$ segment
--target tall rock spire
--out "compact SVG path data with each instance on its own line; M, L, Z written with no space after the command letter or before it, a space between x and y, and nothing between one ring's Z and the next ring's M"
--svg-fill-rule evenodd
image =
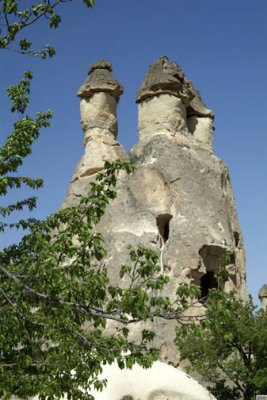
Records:
M82 127L85 135L85 145L90 138L96 135L108 135L116 138L118 129L116 110L120 96L123 92L123 88L116 80L112 74L112 65L108 62L103 60L95 63L89 70L88 77L78 91L77 95L81 98L80 106Z
M200 286L202 299L207 296L210 289L218 285L216 274L221 265L223 256L229 254L227 269L229 273L227 280L220 284L221 290L228 291L235 289L241 299L246 297L245 267L245 254L227 167L221 160L212 153L212 132L214 113L206 107L199 94L176 63L170 63L166 57L162 57L150 67L138 94L137 99L139 111L139 142L130 152L129 156L135 167L135 171L129 176L121 175L117 191L117 198L110 203L98 227L104 238L108 254L107 263L111 281L118 284L120 266L129 264L129 244L134 247L140 243L158 252L161 269L170 279L165 294L174 299L177 286L181 283L194 283ZM71 185L68 200L72 202L76 194L89 192L88 182L94 177L94 173L103 165L103 158L115 159L127 156L116 140L116 105L122 90L111 74L110 64L102 62L94 65L89 72L89 77L78 93L81 98L81 108L82 124L85 135L85 154L78 166ZM174 321L155 320L148 328L157 331L157 338L154 344L161 348L161 361L179 366L179 359L173 342L176 326ZM203 312L203 300L197 298L195 306L188 309L190 313L198 315ZM140 334L141 326L134 326L130 334L134 338ZM119 280L120 284L128 284ZM114 328L110 322L110 330Z
M170 63L167 57L163 56L150 66L139 91L137 95L138 113L139 141L145 140L155 134L167 134L188 145L196 145L211 151L213 150L212 142L213 136L213 125L214 113L206 107L199 93L185 76L179 65L175 62Z
M85 152L78 164L71 182L68 194L64 204L74 203L76 197L81 194L85 194L88 189L89 183L98 171L103 168L105 160L113 161L119 159L127 159L126 152L116 139L118 130L117 115L117 106L120 96L123 92L123 88L117 81L112 74L112 66L108 61L102 60L92 65L88 72L88 77L79 89L77 94L80 98L81 125L84 133L84 138Z
M208 150L213 151L213 147L214 113L213 111L207 108L202 99L200 93L196 90L190 81L190 86L193 97L189 104L187 108L187 124L188 128L191 133L193 138L198 145Z
M137 96L138 110L139 141L147 140L151 135L160 134L168 134L174 136L179 134L189 138L189 132L187 128L186 113L186 108L193 96L188 83L180 67L175 62L169 63L168 57L164 56L150 66L139 91Z
M262 308L262 309L267 310L267 285L265 284L264 284L259 291L258 296L260 300Z

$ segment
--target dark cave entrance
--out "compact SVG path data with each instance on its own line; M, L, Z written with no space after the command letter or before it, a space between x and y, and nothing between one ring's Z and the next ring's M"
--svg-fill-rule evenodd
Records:
M169 238L170 226L170 220L172 219L172 215L168 214L161 214L156 217L156 221L159 233L160 239L160 247L161 247L166 243Z

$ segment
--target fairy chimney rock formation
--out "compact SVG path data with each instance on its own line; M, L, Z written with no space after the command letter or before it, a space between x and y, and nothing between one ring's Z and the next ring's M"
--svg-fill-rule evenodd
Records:
M169 63L167 57L162 57L157 61L151 65L145 77L137 96L138 110L138 118L139 140L149 140L155 133L175 135L181 133L186 137L190 135L187 128L186 113L186 107L193 96L190 90L188 83L185 79L184 74L176 63Z
M110 64L102 61L97 63L90 69L88 79L78 92L81 102L81 112L82 124L85 136L85 154L79 164L74 175L65 204L73 204L78 195L87 193L90 189L89 183L103 164L103 159L129 158L135 166L135 170L130 176L120 173L117 189L117 198L110 203L99 225L99 231L103 234L108 252L107 262L111 280L119 283L118 273L120 266L129 264L129 244L135 247L140 243L158 252L162 271L171 278L165 293L174 297L177 286L183 282L193 282L201 286L201 296L205 299L210 288L217 286L215 274L222 264L221 257L229 253L229 261L226 267L229 272L229 278L221 286L222 290L229 291L235 288L240 298L246 297L245 267L245 255L232 191L227 168L223 161L214 155L212 142L214 113L206 107L200 95L175 62L170 63L167 57L162 57L151 65L137 95L139 136L139 141L131 150L128 156L116 139L117 129L116 106L123 89L112 75ZM175 330L175 322L160 320L154 320L152 328L158 333L154 344L161 346L161 361L175 365L179 363L173 341ZM203 306L200 300L189 312L198 314ZM138 336L140 332L140 326L135 325L130 332L133 337ZM127 286L127 281L119 280Z
M261 304L263 310L267 310L267 284L264 284L259 291L258 296L260 300Z
M123 88L112 75L112 69L111 64L106 61L99 61L92 66L89 70L87 79L78 91L77 95L81 98L80 106L82 127L85 135L85 144L89 141L91 137L98 135L106 135L116 138L118 129L116 110L120 95L123 93Z
M86 80L79 89L77 94L80 99L80 104L81 124L84 134L84 140L85 152L77 166L73 176L68 194L64 204L76 203L76 197L81 194L85 194L90 182L94 179L96 173L103 168L104 160L114 161L117 159L127 159L127 154L117 140L118 125L117 120L117 106L120 96L123 92L123 88L117 81L112 74L112 67L110 63L104 60L95 63L88 71L88 76Z
M156 133L165 134L176 137L178 141L186 143L189 145L195 142L198 145L212 151L213 147L213 125L214 113L205 106L198 91L193 86L191 82L186 79L184 74L179 65L174 62L169 63L168 57L164 56L151 65L145 77L137 96L138 110L138 119L139 137L140 141L150 137Z

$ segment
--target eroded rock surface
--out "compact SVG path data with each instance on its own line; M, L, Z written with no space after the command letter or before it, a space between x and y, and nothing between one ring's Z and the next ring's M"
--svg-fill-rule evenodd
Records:
M85 153L75 172L65 204L72 204L79 195L89 192L89 184L103 164L103 159L129 158L135 166L135 170L131 177L121 172L117 188L118 196L108 207L98 227L105 239L108 255L107 262L112 282L118 282L118 271L121 265L128 263L128 245L136 246L140 243L157 251L159 255L162 271L169 275L170 281L165 293L173 297L180 282L193 282L201 286L202 297L206 296L210 288L217 286L214 273L220 268L222 256L229 252L231 258L227 267L230 277L220 289L227 291L235 288L240 298L246 298L245 269L245 255L227 168L223 161L213 154L212 143L214 114L204 103L191 82L186 79L180 67L175 63L169 63L167 57L162 57L150 67L137 97L139 117L139 141L127 155L116 139L116 105L122 89L112 76L110 63L96 63L90 71L88 81L80 88L82 124L85 135ZM178 366L179 360L173 342L175 327L175 322L155 320L152 328L157 331L157 338L154 343L161 347L161 360ZM201 301L188 311L195 316L201 313L203 305ZM132 328L131 335L136 338L140 332L141 324ZM110 329L114 329L111 322Z
M80 195L85 195L90 187L90 182L95 178L95 174L103 168L104 160L114 161L117 159L127 159L128 157L124 149L117 140L118 125L117 120L117 105L120 96L123 92L123 88L117 81L112 74L112 65L103 59L93 65L89 70L87 79L80 88L77 94L80 98L81 125L84 132L84 140L85 152L78 164L72 178L68 194L65 200L64 205L75 203Z
M138 124L140 141L144 141L157 133L165 134L173 136L181 142L182 140L190 146L194 144L213 152L213 125L214 115L213 111L207 108L198 92L190 81L186 79L184 74L179 65L174 62L170 63L167 57L164 56L150 66L139 91L137 96L138 110Z
M267 310L267 284L264 284L259 291L258 296L261 302L262 308L266 310Z

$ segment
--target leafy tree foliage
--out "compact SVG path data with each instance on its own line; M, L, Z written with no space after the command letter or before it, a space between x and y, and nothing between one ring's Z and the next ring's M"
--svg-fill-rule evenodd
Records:
M181 328L177 333L176 343L179 347L183 359L189 359L194 370L201 374L206 381L210 383L210 390L219 400L234 399L255 400L256 394L267 394L267 312L262 310L256 312L251 299L246 303L236 299L234 293L229 294L213 289L209 293L206 303L206 314L199 324L192 321Z
M52 57L55 53L55 49L51 46L47 44L40 50L33 50L31 40L27 37L21 37L24 31L29 27L43 19L47 20L50 28L54 29L58 27L61 21L60 15L56 13L57 9L65 3L73 2L70 0L47 0L29 1L25 2L14 0L0 0L0 18L1 22L0 39L0 48L17 52L21 54L36 55L40 55L44 60L47 56ZM94 6L95 0L82 0L83 3L89 8ZM17 39L19 35L19 41Z
M41 187L43 183L42 179L33 179L29 177L17 175L17 170L23 164L23 159L31 153L31 147L33 143L39 136L41 127L49 127L52 115L52 111L43 112L39 112L35 118L26 114L27 107L29 103L30 95L30 82L32 78L31 72L26 72L22 80L17 84L10 86L7 91L11 102L11 112L18 112L18 119L14 124L13 130L0 150L0 196L6 195L11 188L20 188L23 184L33 189L37 189ZM4 223L4 218L11 215L15 211L22 210L25 206L30 210L36 207L36 197L30 197L30 198L19 201L6 207L0 207L0 217L3 219L0 222L0 232L2 232L7 228L15 227L17 228L21 227L26 229L29 223L33 223L34 220L26 221L22 220L17 223L10 224Z
M3 399L7 399L12 395L23 397L38 394L40 398L58 398L64 394L68 394L68 398L90 399L86 390L90 384L100 388L104 385L97 378L102 363L110 363L116 359L120 367L130 366L135 362L148 367L158 355L157 349L148 349L148 342L154 338L154 332L143 330L140 344L128 340L128 324L160 316L171 318L180 318L183 308L179 300L171 305L169 299L158 294L169 279L159 274L160 268L157 262L158 256L152 251L139 246L137 250L131 249L129 264L122 267L120 275L124 286L109 285L107 264L103 261L106 255L102 236L96 232L96 225L99 221L109 200L115 198L116 172L122 168L129 173L132 167L128 163L118 162L111 164L107 162L105 171L101 172L92 186L90 196L82 198L78 206L61 209L44 221L30 225L31 233L25 236L19 244L8 247L0 253L0 275L1 279L0 298L0 379L1 383L0 394ZM121 323L121 327L110 336L104 334L107 319Z

